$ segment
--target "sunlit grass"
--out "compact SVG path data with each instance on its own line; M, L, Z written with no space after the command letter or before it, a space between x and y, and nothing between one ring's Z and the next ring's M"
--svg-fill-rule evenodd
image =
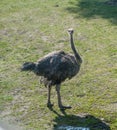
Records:
M72 27L75 31L74 34L74 38L76 46L83 59L83 62L80 73L70 81L67 81L62 84L61 93L64 104L72 105L72 109L67 111L67 113L74 116L83 113L87 113L101 119L102 117L108 123L113 130L117 129L116 119L117 109L115 108L117 103L116 93L117 91L116 83L117 63L116 65L117 53L117 39L116 35L117 33L116 24L112 21L116 20L116 16L112 17L116 11L115 6L112 12L112 7L108 6L101 2L101 6L105 8L103 13L107 16L106 11L111 8L111 12L110 12L108 17L102 17L101 13L97 13L95 17L90 17L92 13L89 10L87 17L83 14L83 7L91 3L80 3L80 0L78 1L73 0L72 2L69 0L60 1L56 0L35 0L37 1L29 0L23 0L19 1L13 0L2 0L0 4L1 17L0 22L0 79L0 118L7 117L11 118L13 116L23 124L27 129L31 128L35 130L44 129L54 129L54 125L58 123L59 125L59 119L55 120L58 116L54 113L46 108L47 94L47 90L44 86L39 84L39 78L32 73L21 73L20 68L23 62L28 61L37 61L41 57L55 50L64 50L68 52L72 53L69 43L69 38L67 34L67 29ZM54 109L60 114L57 104L56 92L53 86L52 95L52 102L54 102ZM89 9L95 5L90 4ZM99 2L98 4L96 10L100 9L99 8ZM10 114L6 113L10 110ZM80 8L80 12L78 11ZM109 19L114 18L111 20Z

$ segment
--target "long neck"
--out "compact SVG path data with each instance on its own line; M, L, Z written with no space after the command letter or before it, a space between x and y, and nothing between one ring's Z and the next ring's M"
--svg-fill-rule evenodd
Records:
M73 34L70 34L70 41L71 47L75 56L76 60L79 65L82 63L82 60L75 47L73 39Z

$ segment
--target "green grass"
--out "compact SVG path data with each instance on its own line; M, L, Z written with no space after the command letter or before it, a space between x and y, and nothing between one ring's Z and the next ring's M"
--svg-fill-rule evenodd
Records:
M85 0L66 0L62 1L56 0L19 0L21 1L13 0L1 0L0 5L1 18L0 21L0 89L0 118L9 118L9 120L13 119L13 122L17 122L22 125L25 129L42 130L56 129L58 125L90 126L104 120L112 130L117 130L117 88L116 84L117 80L117 29L117 10L116 6L112 6L105 4L105 0ZM72 27L75 31L74 36L75 44L83 59L83 62L80 73L75 77L69 81L65 81L62 85L61 92L63 103L72 105L72 109L66 111L67 115L62 114L58 108L57 103L56 91L53 86L52 95L52 102L54 102L54 110L50 111L46 106L47 96L47 90L44 86L39 84L39 78L32 73L24 73L20 72L20 68L23 62L28 61L36 61L46 54L55 50L64 50L68 52L72 52L69 43L69 38L67 34L67 29ZM91 118L79 117L82 115L91 115Z

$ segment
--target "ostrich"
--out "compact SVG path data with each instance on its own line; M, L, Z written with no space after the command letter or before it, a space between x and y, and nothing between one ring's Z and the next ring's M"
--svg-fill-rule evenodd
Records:
M42 58L38 61L34 63L35 62L28 62L24 63L21 69L23 71L33 71L36 75L41 76L41 81L48 89L48 94L47 107L51 108L53 105L50 100L51 94L51 89L54 84L56 87L57 94L58 100L58 105L61 110L69 109L72 107L70 106L63 106L62 103L61 99L60 90L61 83L67 79L67 78L70 79L74 76L79 72L82 61L81 57L80 56L76 50L73 39L73 34L74 30L72 29L68 29L69 37L70 35L70 40L71 48L74 54L75 55L69 54L61 50L50 53Z

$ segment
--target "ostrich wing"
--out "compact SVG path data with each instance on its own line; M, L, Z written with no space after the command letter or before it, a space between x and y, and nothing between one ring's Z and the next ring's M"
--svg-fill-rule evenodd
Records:
M66 54L62 51L56 51L58 52L54 52L50 53L38 61L36 64L35 72L37 75L47 77L49 73L50 76L52 72L52 71L55 67L55 65L56 67L59 62L61 56L62 58L62 55Z

